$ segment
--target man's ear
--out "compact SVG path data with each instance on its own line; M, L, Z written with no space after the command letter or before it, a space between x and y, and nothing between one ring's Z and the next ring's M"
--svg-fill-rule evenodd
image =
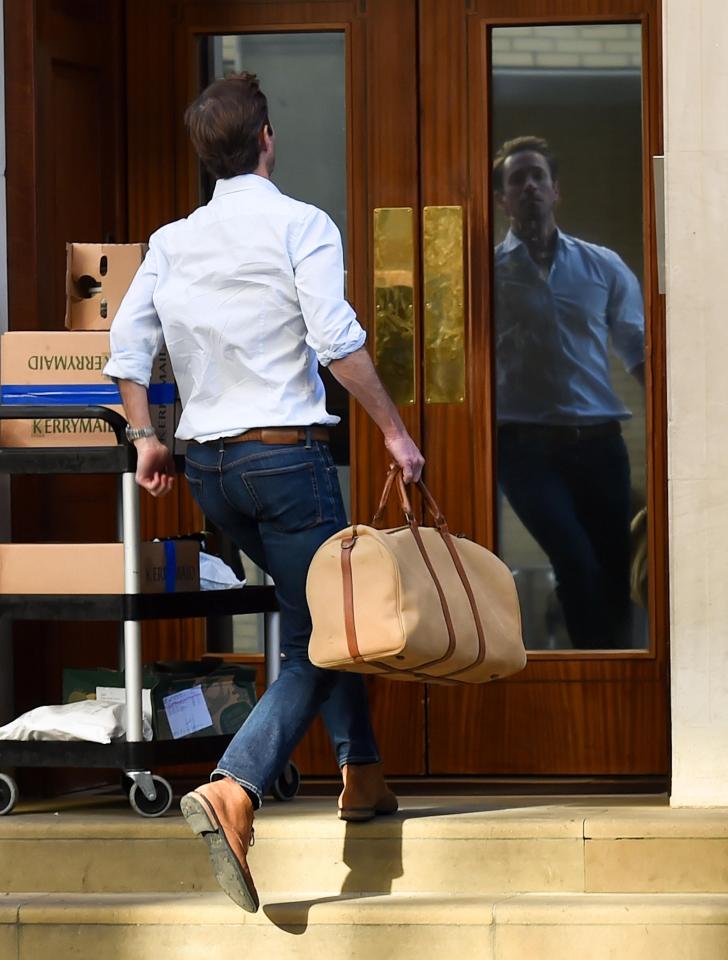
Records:
M555 198L555 203L558 204L561 200L560 184L558 180L553 181L553 186Z
M273 138L273 131L270 124L266 122L261 129L258 138L261 151L266 152L270 150Z
M494 193L494 199L496 204L501 210L505 211L505 198L503 193L496 190Z

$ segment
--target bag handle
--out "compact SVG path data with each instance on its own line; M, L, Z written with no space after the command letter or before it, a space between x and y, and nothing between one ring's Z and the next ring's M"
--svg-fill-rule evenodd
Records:
M409 526L418 526L406 488L403 478L402 469L396 464L392 464L387 475L379 504L372 520L372 526L376 526L381 520L393 487L396 484L400 505ZM447 523L434 498L422 480L419 480L416 485L419 489L428 510L432 516L436 528L442 532L447 532Z

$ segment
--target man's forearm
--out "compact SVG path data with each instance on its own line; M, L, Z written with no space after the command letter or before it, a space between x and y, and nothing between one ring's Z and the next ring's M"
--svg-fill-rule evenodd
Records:
M424 463L423 456L405 428L397 409L380 380L368 352L363 347L353 353L330 364L331 373L364 408L383 433L385 445L395 463L401 468L405 483L419 481Z
M380 380L367 349L363 347L348 356L331 362L329 368L336 380L358 401L381 430L386 438L400 435L406 432L405 428L397 409Z
M127 380L119 380L118 385L127 421L134 428L148 427L152 425L147 388L133 381Z

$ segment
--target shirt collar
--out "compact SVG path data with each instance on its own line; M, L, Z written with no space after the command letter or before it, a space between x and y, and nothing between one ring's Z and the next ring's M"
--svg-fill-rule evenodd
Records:
M507 234L502 243L501 248L504 253L509 253L521 246L525 247L523 241L516 236L512 229L509 229ZM556 247L557 252L562 247L567 247L572 245L573 241L571 237L556 227L556 234L557 238Z
M250 173L252 174L244 174L225 179L217 179L213 194L213 199L235 192L247 190L269 190L278 193L278 189L272 181L259 175Z

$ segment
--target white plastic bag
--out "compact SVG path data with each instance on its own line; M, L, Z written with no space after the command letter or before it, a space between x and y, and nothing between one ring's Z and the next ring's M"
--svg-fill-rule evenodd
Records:
M246 580L239 580L232 569L219 557L202 552L200 552L200 590L216 590L238 588L245 586Z
M126 708L125 703L96 700L83 700L67 704L42 706L33 709L0 728L0 739L27 740L87 741L106 744L125 735L126 729L125 718ZM143 735L145 740L152 739L152 731L149 717L145 714Z

